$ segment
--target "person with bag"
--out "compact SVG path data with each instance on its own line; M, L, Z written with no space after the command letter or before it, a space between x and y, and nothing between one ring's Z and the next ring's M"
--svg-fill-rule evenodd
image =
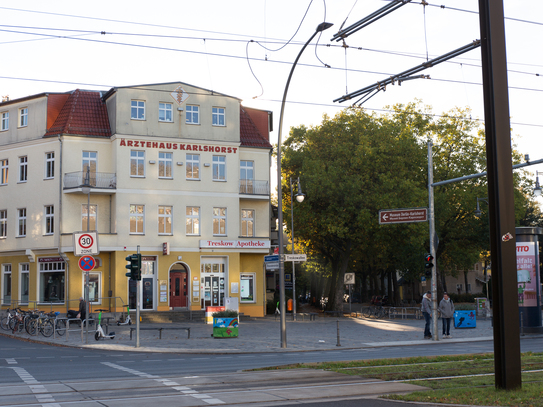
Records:
M442 336L444 339L451 338L450 331L451 319L454 315L455 309L453 302L450 298L446 292L443 294L443 298L440 302L439 306L439 310L441 313L443 328L442 332L443 334Z

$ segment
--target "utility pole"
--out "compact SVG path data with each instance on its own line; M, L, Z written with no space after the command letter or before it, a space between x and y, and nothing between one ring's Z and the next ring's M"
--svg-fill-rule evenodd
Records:
M432 267L431 282L432 308L433 341L438 341L439 339L438 333L437 308L437 286L436 282L437 276L437 267L436 248L434 243L436 234L435 229L434 195L433 180L433 166L432 147L433 145L431 139L428 142L428 181L429 203L429 239L430 253L434 260L434 267Z

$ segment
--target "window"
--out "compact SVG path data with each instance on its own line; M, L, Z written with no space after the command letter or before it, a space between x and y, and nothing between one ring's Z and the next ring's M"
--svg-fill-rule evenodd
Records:
M255 293L256 295L256 276L253 272L248 274L240 274L240 303L256 303Z
M133 177L144 177L145 173L145 151L131 151L130 168L130 175Z
M94 304L101 304L101 289L100 291L101 283L101 273L91 272L89 274L89 303ZM85 277L83 274L82 282L83 280L82 289L81 293L84 293L84 285Z
M456 284L456 288L458 293L460 294L462 291L462 286L464 285L460 284Z
M62 261L55 261L53 262L40 262L39 279L39 302L44 303L64 303L65 283L65 263Z
M172 206L158 206L158 234L172 234Z
M0 210L0 238L4 238L7 237L7 210Z
M212 110L212 125L215 126L225 126L225 108L213 107Z
M52 205L46 205L48 206L44 206L44 211L45 227L44 234L46 235L50 235L54 233L54 206Z
M131 103L131 119L140 120L145 120L145 103L144 101L136 100L132 100Z
M186 157L186 178L189 179L193 179L198 180L199 178L199 160L200 156L196 154L187 154Z
M26 235L26 208L22 208L18 209L18 225L17 236L20 237L25 237Z
M20 267L20 283L19 287L20 295L20 303L28 303L29 293L29 263L21 263L19 267Z
M225 181L226 179L226 167L225 163L226 157L224 156L213 156L213 180L216 181Z
M468 282L466 292L469 293L471 293L471 284L469 283Z
M213 208L213 235L226 235L226 208Z
M8 159L4 159L0 160L0 166L1 174L0 185L6 185L8 182Z
M11 305L11 290L12 286L11 271L11 264L4 264L2 267L2 289L3 305Z
M144 205L130 205L130 234L144 234Z
M159 153L159 161L158 159L159 167L159 178L172 178L172 168L173 162L172 153L160 152Z
M187 105L186 108L186 123L189 124L199 124L199 106L193 105Z
M55 161L54 156L54 152L49 152L45 154L45 177L46 179L50 179L54 178L54 163Z
M97 214L97 205L93 204L90 204L90 213L89 213L87 204L82 204L82 224L81 231L90 231L97 230L96 224ZM87 224L89 225L87 230Z
M28 124L28 108L20 108L19 111L20 123L19 121L20 127L26 127Z
M186 235L200 235L200 207L186 207Z
M253 237L254 235L254 215L255 211L253 210L242 209L241 214L241 236L246 237Z
M21 156L23 157L19 157L19 182L25 182L27 181L28 167L28 160L27 156Z
M243 180L253 180L254 178L254 165L253 161L242 161L244 160L240 161L240 179Z
M1 122L0 131L5 131L9 129L9 112L2 112L1 115Z
M172 104L170 103L159 103L159 121L168 122L173 122L173 116L172 111L173 113Z
M83 182L87 181L86 178L87 170L89 170L89 184L92 186L96 186L97 161L97 152L93 151L82 151L82 160Z

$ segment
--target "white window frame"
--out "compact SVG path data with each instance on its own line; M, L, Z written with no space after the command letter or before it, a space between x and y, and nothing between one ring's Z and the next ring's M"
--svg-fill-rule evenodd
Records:
M145 111L146 107L145 104L146 104L144 100L131 100L131 119L134 120L139 120L144 121L145 119Z
M145 177L145 169L146 171L145 162L145 151L139 150L130 150L130 177L142 178ZM140 174L140 165L142 169L142 174ZM133 173L133 168L135 168L135 173Z
M246 160L241 160L240 163L240 179L243 180L254 180L254 161ZM249 175L250 172L250 177Z
M212 160L213 161L212 172L213 181L226 181L226 156L220 155L213 155Z
M223 107L212 107L212 125L222 127L226 126L225 115L225 108Z
M30 289L29 268L29 263L19 263L19 298L20 304L28 304L29 293ZM25 275L26 277L26 290L27 288L26 295L23 291L25 285L23 282Z
M255 213L256 213L254 209L241 209L241 237L255 237ZM249 233L249 225L252 230L252 233Z
M54 233L54 205L45 205L44 208L44 235L53 235Z
M54 177L54 171L55 157L54 152L49 152L45 153L45 179L53 179Z
M257 298L256 297L257 292L256 279L256 273L240 273L240 304L243 303L245 304L250 303L256 303ZM246 289L252 294L252 298L243 296ZM247 281L247 283L244 282Z
M227 236L227 207L213 207L213 236Z
M199 112L199 106L197 105L186 105L186 124L196 124L196 125L200 124L199 117L200 117Z
M458 291L462 292L463 284L456 284L456 289L458 293Z
M27 127L28 125L28 107L24 107L19 109L19 127Z
M3 209L1 210L0 211L0 238L7 238L7 209Z
M1 160L0 161L0 173L1 171L0 178L0 185L6 185L8 184L9 164L9 160L7 159L3 159Z
M200 154L192 154L186 153L186 170L185 174L187 180L200 180Z
M58 296L62 295L62 298L64 298L65 283L66 279L66 265L64 261L56 261L52 262L39 262L38 283L38 303L44 303L48 304L51 302L44 302L44 296L42 290L46 290L46 285L42 280L42 275L45 273L60 273L64 274L61 278L61 282L62 286L59 289ZM54 304L64 304L64 299L62 301L54 302Z
M173 179L173 153L169 152L159 152L158 162L159 166L158 168L159 172L158 177L162 179Z
M17 211L17 232L16 236L19 237L26 237L26 223L27 217L26 208L18 208Z
M187 236L200 236L200 214L201 212L200 207L194 206L186 206L186 225L185 232Z
M1 115L1 122L0 131L5 131L9 130L9 112L2 112Z
M90 231L97 230L97 205L90 203L90 212L89 227ZM87 231L87 214L89 214L86 202L81 206L81 231Z
M145 234L145 205L135 204L130 204L129 215L129 234L134 235L141 235ZM135 230L132 229L133 221L134 221ZM137 226L140 225L140 227Z
M159 103L159 122L173 122L173 107L172 103L160 102ZM163 118L161 118L161 115L163 115Z
M173 224L173 207L169 205L158 205L158 235L173 235L173 230L172 228Z
M102 304L101 290L102 288L102 272L90 271L89 274L89 304L93 304L97 305ZM95 281L95 277L97 277L96 288L96 294L95 294L97 301L91 301L95 298L92 297L92 290L93 282ZM82 273L82 282L81 293L84 293L85 288L84 286L86 278L85 273Z
M2 287L1 296L3 300L3 305L11 305L11 301L13 296L12 288L13 289L12 271L12 267L10 263L2 264L2 270L1 277ZM9 285L7 280L9 277Z
M19 176L18 183L27 182L28 178L28 156L20 156L19 159Z

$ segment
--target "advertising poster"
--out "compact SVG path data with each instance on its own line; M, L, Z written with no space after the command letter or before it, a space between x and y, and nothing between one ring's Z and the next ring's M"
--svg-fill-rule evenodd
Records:
M536 274L537 270L536 261L536 251L537 247L536 242L517 242L516 245L517 253L516 257L517 261L518 302L519 307L537 307L538 288L538 280Z

